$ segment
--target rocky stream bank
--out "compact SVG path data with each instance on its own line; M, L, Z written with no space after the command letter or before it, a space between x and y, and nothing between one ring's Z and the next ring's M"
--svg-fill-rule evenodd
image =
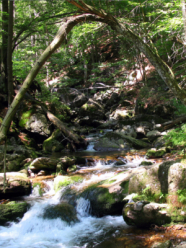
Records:
M4 144L0 145L0 196L2 200L0 207L0 224L7 226L10 221L19 221L32 207L32 203L23 200L17 201L16 197L28 195L35 190L38 192L38 197L43 198L48 189L47 181L54 180L54 192L63 192L58 203L46 208L42 215L44 219L54 219L59 218L68 223L76 223L80 221L77 214L78 200L84 199L89 202L89 215L101 218L109 215L113 216L122 214L126 225L150 229L157 227L157 231L163 225L179 224L182 232L185 228L186 216L186 160L173 151L174 147L165 138L170 129L185 121L185 116L175 116L174 111L175 107L170 103L150 104L146 107L141 105L136 88L125 93L114 89L109 89L103 94L99 92L89 97L85 94L77 90L69 89L69 95L64 97L59 91L61 97L71 108L69 115L71 119L71 125L66 128L88 141L72 153L73 143L58 129L54 128L38 106L30 107L25 104L20 110L18 126L23 130L18 136L13 131L8 141L6 159L6 185L4 193L4 176L3 172L4 160ZM163 245L161 240L160 244L149 243L147 247L184 247L184 243L176 244L180 242L166 241ZM93 142L94 154L83 154L77 152L88 146L89 140L85 138L88 134L93 136ZM106 247L108 240L100 245L89 247ZM89 181L91 172L97 179ZM182 235L181 241L186 237ZM113 240L109 240L111 245Z

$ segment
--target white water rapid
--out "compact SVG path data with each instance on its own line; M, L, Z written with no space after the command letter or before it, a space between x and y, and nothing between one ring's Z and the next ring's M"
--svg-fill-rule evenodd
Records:
M49 219L43 218L44 209L49 205L54 205L59 203L63 190L54 195L53 184L51 181L48 182L49 188L44 197L38 197L37 187L33 192L32 195L25 199L32 202L32 207L25 214L19 223L12 223L7 227L0 226L0 247L5 248L83 248L87 247L91 248L94 247L105 239L113 235L113 237L123 229L128 228L123 219L122 216L107 216L100 218L94 217L90 215L90 211L91 207L88 199L81 198L77 199L77 207L76 205L77 216L79 221L77 223L69 224L59 218L53 219ZM114 172L110 171L103 171L101 175L94 174L77 185L76 186L77 188L90 183L106 179L114 175ZM93 169L101 169L104 165L98 162ZM133 164L135 164L135 160Z

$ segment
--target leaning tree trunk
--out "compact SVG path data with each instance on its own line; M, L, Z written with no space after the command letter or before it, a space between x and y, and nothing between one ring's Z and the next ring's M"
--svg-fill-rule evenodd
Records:
M9 108L9 109L4 119L0 128L0 141L5 139L10 126L12 120L26 92L29 88L38 73L42 67L43 65L47 60L62 43L64 41L65 41L67 35L71 30L74 26L81 22L88 21L102 21L101 17L90 14L84 14L77 16L68 18L66 22L60 27L57 34L54 39L51 43L42 54L31 70L30 72L27 76L22 86L18 92Z
M27 90L45 62L52 54L62 43L65 40L66 36L71 30L74 26L81 22L86 21L94 21L103 22L111 26L112 29L126 37L128 41L133 43L140 51L144 53L149 60L154 66L161 77L164 81L173 91L176 97L178 97L186 106L186 95L185 91L180 88L175 78L174 74L167 64L160 58L154 46L144 43L142 39L126 26L118 22L112 15L108 14L103 10L98 10L91 6L86 4L80 0L81 5L77 2L73 0L66 0L70 3L78 7L82 11L87 13L68 18L66 22L60 28L56 36L50 45L46 49L40 57L28 75L18 93L15 97L3 121L2 125L0 129L0 141L6 138L7 131L19 105L25 94Z

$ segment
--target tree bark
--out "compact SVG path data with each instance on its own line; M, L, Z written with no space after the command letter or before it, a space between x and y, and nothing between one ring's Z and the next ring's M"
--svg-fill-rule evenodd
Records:
M83 14L77 16L68 18L66 22L59 29L54 39L51 43L42 54L29 73L24 81L23 85L22 86L18 92L9 108L9 109L4 119L0 128L0 141L5 139L10 126L12 120L26 92L30 86L43 65L47 60L62 43L66 38L67 34L71 31L73 27L79 23L86 21L102 21L101 17L90 14Z
M1 55L1 82L0 89L2 93L8 95L8 91L7 76L7 55L8 37L8 0L2 0L2 38Z
M12 1L9 1L9 13L8 30L8 38L7 55L7 65L8 83L8 105L9 107L13 99L13 80L12 63L12 49L13 31L13 14L14 0L10 0Z

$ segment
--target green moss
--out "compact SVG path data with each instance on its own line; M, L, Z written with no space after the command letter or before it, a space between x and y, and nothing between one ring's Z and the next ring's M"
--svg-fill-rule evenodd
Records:
M5 222L12 221L17 221L18 218L22 218L24 214L28 209L29 208L29 204L25 202L19 203L13 202L9 202L11 203L5 204L0 205L0 225L3 225L7 223Z
M23 113L19 122L19 126L23 128L24 128L27 122L34 111L34 109L31 109Z
M70 177L68 176L63 176L60 178L62 179L54 183L54 188L56 192L60 190L63 187L65 187L71 184L83 181L83 178L80 176L75 175Z
M129 181L125 181L121 183L120 186L121 186L123 190L122 189L122 194L128 194L129 185Z

